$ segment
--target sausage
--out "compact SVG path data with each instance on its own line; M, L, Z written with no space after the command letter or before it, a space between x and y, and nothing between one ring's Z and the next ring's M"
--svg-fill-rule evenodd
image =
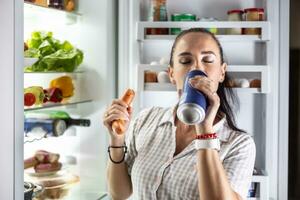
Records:
M125 121L120 119L119 120L115 120L112 124L112 127L113 131L117 133L118 134L123 134L125 131ZM134 90L130 89L127 89L122 98L120 99L129 106L132 102L134 98L135 94Z
M62 165L60 162L56 162L54 163L42 163L35 166L34 169L36 173L40 173L53 172L57 171L61 169Z
M29 158L24 160L24 169L26 169L32 167L33 167L38 164L38 162L36 158L35 157L31 157Z
M42 150L40 150L35 153L35 156L38 161L38 162L43 163L54 163L58 161L60 156L61 155L49 152Z

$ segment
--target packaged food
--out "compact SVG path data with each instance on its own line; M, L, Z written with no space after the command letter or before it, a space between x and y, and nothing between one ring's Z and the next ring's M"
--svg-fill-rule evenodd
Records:
M244 10L245 12L245 20L248 21L264 21L264 9L262 8L249 8ZM261 33L261 29L259 28L244 28L244 34L251 35L260 35Z
M166 5L166 0L151 0L150 12L149 13L148 21L168 21ZM147 28L145 32L149 35L164 35L169 33L168 28Z
M228 16L228 21L243 21L243 15L244 11L242 10L236 9L234 10L230 10L227 12ZM232 35L237 35L242 34L242 29L240 28L230 28L226 30L226 33Z
M171 21L196 21L196 15L187 13L179 14L176 13L171 15ZM171 28L171 30L170 30L172 35L176 35L180 33L181 31L181 29L179 28Z

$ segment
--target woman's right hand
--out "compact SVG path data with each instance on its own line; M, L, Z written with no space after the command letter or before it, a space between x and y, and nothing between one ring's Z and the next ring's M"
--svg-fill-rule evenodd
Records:
M125 139L125 133L121 134L117 134L112 128L112 125L115 120L120 120L118 119L124 120L125 130L125 131L128 129L132 115L132 107L129 106L121 100L117 99L114 99L110 107L104 112L103 121L104 126L107 128L110 134L110 141L111 145L114 145L119 146L124 145Z

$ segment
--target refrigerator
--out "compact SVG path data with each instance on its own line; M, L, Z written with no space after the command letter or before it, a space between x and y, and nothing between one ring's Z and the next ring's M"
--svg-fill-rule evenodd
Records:
M223 47L230 75L236 79L242 78L249 80L258 79L262 82L260 88L234 88L240 99L240 108L236 118L238 126L248 132L255 140L257 152L255 166L258 172L253 178L253 186L256 190L255 196L248 199L287 199L287 194L288 94L288 38L284 34L289 27L287 22L289 10L288 1L271 0L273 1L239 0L218 1L214 0L166 0L167 21L153 21L149 18L152 0L131 0L127 1L105 0L100 1L92 0L85 1L79 0L75 1L75 11L69 12L39 6L18 0L13 1L1 0L0 12L1 38L1 91L5 91L5 95L0 99L2 112L1 121L3 140L0 150L1 162L0 173L4 181L0 189L0 199L23 199L23 184L28 177L23 169L23 160L31 156L38 150L46 150L60 155L59 161L63 163L62 170L77 177L79 181L71 185L67 194L61 194L61 199L109 199L107 194L106 173L108 133L102 123L102 115L113 99L121 96L126 88L133 88L137 94L134 103L134 115L144 108L155 106L169 107L179 101L174 86L169 83L145 82L145 72L150 70L158 73L167 69L167 63L175 36L170 33L166 35L156 35L146 34L149 28L166 28L170 31L175 28L186 29L194 27L214 28L218 30L217 36L220 40ZM30 38L32 31L52 31L54 38L69 42L84 53L83 61L76 72L24 73L23 42ZM62 136L33 139L24 135L24 109L27 112L49 110L58 110L67 112L72 118L82 118L91 120L90 127L72 127L67 129ZM24 108L23 89L30 86L49 87L49 81L62 76L71 76L75 88L74 95L67 104ZM232 22L227 20L227 10L245 8L264 8L265 20L257 22L244 21ZM213 21L191 21L177 22L171 21L171 15L178 13L190 13L196 15L197 19L214 17ZM225 29L259 28L262 32L258 35L227 35Z
M1 154L4 158L1 169L1 173L6 183L1 185L1 199L23 199L23 182L37 181L47 177L28 177L28 174L34 175L34 171L31 167L28 172L23 170L23 160L32 156L38 149L60 154L59 162L63 164L61 171L68 181L63 180L67 186L49 193L48 197L59 199L97 199L106 194L106 170L108 133L102 123L102 115L112 99L116 97L117 49L117 1L75 1L75 10L72 12L40 6L32 3L19 0L15 1L1 1L1 41L3 45L1 49L1 58L4 62L1 66L1 79L5 79L0 89L7 91L9 98L2 101L3 111L8 113L1 123L7 135L3 135L5 145L1 147ZM24 73L24 67L23 44L29 40L33 31L41 31L52 32L54 38L62 42L66 40L84 53L83 61L76 72L65 73L61 72L33 72ZM72 126L62 136L44 138L37 134L46 132L38 127L32 136L27 138L24 129L24 113L45 111L46 110L55 110L67 112L73 118L82 118L90 120L91 125L87 127ZM66 104L51 104L39 106L23 107L23 89L32 86L40 86L45 89L49 87L51 81L62 76L70 76L74 86L74 94ZM68 182L76 182L69 187Z

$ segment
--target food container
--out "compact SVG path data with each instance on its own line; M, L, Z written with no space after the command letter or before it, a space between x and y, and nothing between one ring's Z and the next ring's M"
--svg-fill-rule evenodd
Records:
M196 15L188 13L178 14L176 13L171 15L171 21L196 21ZM170 31L172 35L176 35L180 33L181 32L181 28L171 28L171 30Z
M206 17L204 17L199 20L201 21L206 22L210 22L219 21L215 18L209 17L210 18ZM217 28L206 28L206 30L207 30L214 34L217 34L218 30Z
M264 9L262 8L249 8L244 10L245 12L245 20L248 21L264 21ZM244 28L244 34L251 35L260 35L261 33L261 29L259 28Z
M25 174L24 178L35 184L41 185L44 188L43 191L38 194L36 194L34 200L38 200L59 199L63 199L67 197L70 193L75 185L79 182L79 177L67 171L63 170L62 170L56 174L52 175L39 177L40 176L33 176L26 174Z
M236 9L234 10L230 10L227 12L228 16L228 21L243 21L243 15L244 11L242 10ZM242 29L240 28L230 28L226 30L226 33L230 35L237 35L242 34Z
M151 0L150 10L149 12L148 21L168 21L166 5L166 0ZM147 35L164 35L169 33L169 29L167 28L147 28L146 31Z

